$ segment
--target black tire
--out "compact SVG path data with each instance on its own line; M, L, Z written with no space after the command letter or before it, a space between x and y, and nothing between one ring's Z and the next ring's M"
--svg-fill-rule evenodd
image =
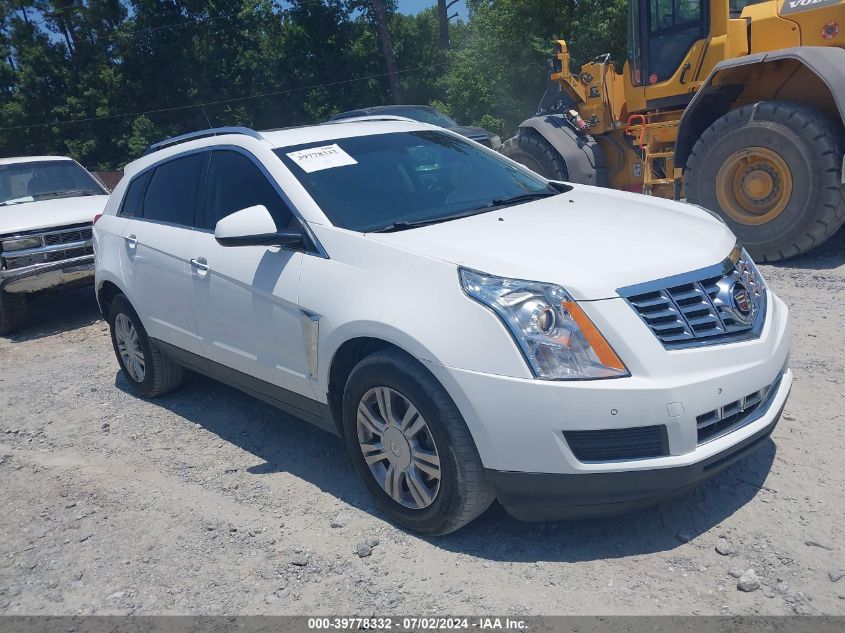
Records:
M348 377L343 396L343 427L348 450L356 470L367 488L378 504L394 522L410 530L427 535L443 535L454 531L473 520L487 509L495 498L494 490L487 476L470 433L458 409L446 391L431 373L412 357L396 349L389 349L376 352L360 361ZM419 509L405 507L389 496L370 470L358 441L357 426L358 405L367 392L376 387L387 387L399 393L414 405L426 422L440 459L440 486L430 506Z
M119 293L112 301L108 320L110 328L113 347L124 377L132 389L140 395L151 398L164 394L175 389L183 382L183 368L173 361L150 340L138 316L125 295ZM128 318L138 335L141 350L144 357L144 373L143 380L139 381L133 378L126 366L119 350L115 332L115 323L119 315L124 315Z
M24 295L4 292L0 290L0 335L6 335L18 330L28 321L29 315L29 308L27 299Z
M845 149L845 137L841 124L830 119L820 112L806 105L780 101L769 101L745 106L730 112L719 119L704 132L696 143L688 160L685 175L686 196L689 201L719 213L754 258L759 261L776 261L804 253L819 245L835 234L845 221L845 200L840 192L842 160ZM779 156L788 167L791 176L792 188L785 207L771 219L759 224L737 221L719 202L716 183L721 169L738 152L750 147L761 147Z
M550 180L565 181L569 180L568 170L563 159L550 143L537 132L531 129L520 129L517 135L505 141L499 149L502 154Z

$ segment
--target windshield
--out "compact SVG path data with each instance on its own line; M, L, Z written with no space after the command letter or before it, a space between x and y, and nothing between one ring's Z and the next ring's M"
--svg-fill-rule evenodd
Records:
M90 174L75 162L68 160L55 160L51 161L40 161L0 165L0 205L20 204L50 198L92 195L106 195L105 191Z
M275 150L335 226L363 232L391 229L412 228L409 224L432 223L474 214L558 193L541 177L513 165L498 156L454 135L431 130L372 135L324 141Z

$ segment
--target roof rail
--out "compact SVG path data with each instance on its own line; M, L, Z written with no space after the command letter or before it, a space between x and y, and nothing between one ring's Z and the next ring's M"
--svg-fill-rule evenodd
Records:
M388 121L411 122L419 122L412 119L397 115L386 115L364 114L326 121L322 124L338 124L350 122L367 122Z
M177 136L171 137L150 145L143 154L145 155L175 145L193 140L228 134L240 134L249 136L258 139L262 138L260 134L252 129L244 127L221 127L192 132Z

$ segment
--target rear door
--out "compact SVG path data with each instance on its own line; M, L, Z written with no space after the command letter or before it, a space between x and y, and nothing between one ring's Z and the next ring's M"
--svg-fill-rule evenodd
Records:
M190 246L190 258L202 262L203 268L191 269L191 296L206 357L221 365L214 370L230 374L221 377L242 387L260 391L266 387L251 382L246 375L283 389L272 396L306 409L313 404L313 392L308 381L306 359L298 297L299 274L303 253L278 247L256 246L223 247L215 241L213 230L216 222L236 211L255 205L264 205L272 215L278 230L293 225L297 222L274 183L256 158L243 149L217 149L211 154L204 194L204 230L194 233Z
M120 213L128 219L123 229L121 264L129 298L138 313L149 336L199 355L202 351L190 298L188 245L196 224L198 192L207 161L207 152L198 152L171 159L137 176L129 186Z

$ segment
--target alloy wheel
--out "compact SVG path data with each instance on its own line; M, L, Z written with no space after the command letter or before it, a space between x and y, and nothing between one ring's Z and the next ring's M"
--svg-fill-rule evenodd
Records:
M145 377L145 360L137 330L128 316L120 312L115 319L115 338L118 350L124 367L129 375L135 382L142 383Z
M440 488L441 477L440 458L431 431L423 417L412 403L400 393L388 387L376 387L367 391L359 402L357 410L357 432L360 448L371 473L382 488L393 500L405 507L413 509L424 509L433 503Z

